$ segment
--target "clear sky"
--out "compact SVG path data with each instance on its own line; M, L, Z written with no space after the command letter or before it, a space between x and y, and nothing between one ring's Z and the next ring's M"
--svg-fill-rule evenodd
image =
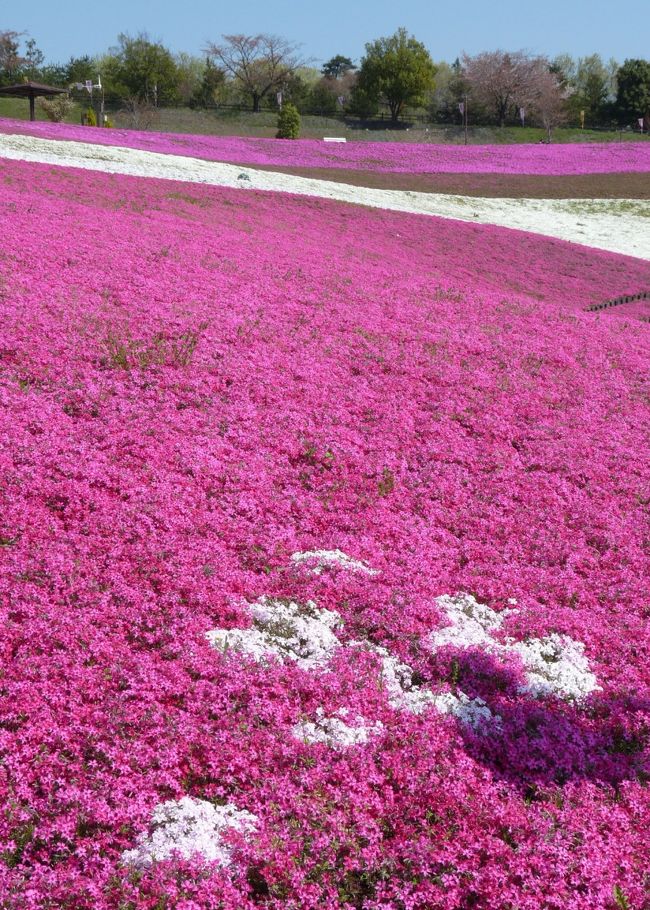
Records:
M648 0L513 0L442 0L322 0L316 3L303 0L258 0L222 3L211 0L107 0L63 0L58 5L49 0L32 0L24 5L4 3L0 16L0 28L28 32L45 54L48 62L64 62L71 56L100 53L113 44L119 31L134 34L144 31L173 50L200 54L207 41L217 42L222 34L272 32L301 44L303 55L318 63L340 52L359 62L366 41L391 34L402 24L427 46L434 60L452 60L463 52L473 53L490 48L519 49L552 56L565 51L579 57L598 51L604 58L649 57L650 7Z

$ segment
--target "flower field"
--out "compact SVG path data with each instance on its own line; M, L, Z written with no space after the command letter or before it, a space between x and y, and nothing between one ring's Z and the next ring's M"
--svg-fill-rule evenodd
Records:
M326 200L105 174L2 159L0 166L1 637L0 728L0 907L10 910L280 910L617 910L650 908L650 605L647 582L650 558L650 328L643 303L587 313L589 305L650 289L650 263L503 228L355 207Z
M288 142L266 139L96 129L78 126L1 119L0 132L135 148L150 151L246 165L270 165L286 167L348 169L377 172L423 174L449 173L535 175L576 175L639 172L650 173L650 142L640 142L545 145L477 146L462 147L434 144L386 142L351 142L343 144L330 144L315 140L301 140Z

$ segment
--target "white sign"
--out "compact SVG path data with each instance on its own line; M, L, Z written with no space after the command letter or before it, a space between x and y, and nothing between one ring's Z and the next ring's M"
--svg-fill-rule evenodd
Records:
M283 94L280 90L280 92L277 92L276 97L277 103L280 108L282 107L283 99Z

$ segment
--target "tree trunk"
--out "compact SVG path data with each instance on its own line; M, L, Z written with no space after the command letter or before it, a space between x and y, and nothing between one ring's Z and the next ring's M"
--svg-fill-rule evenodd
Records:
M253 101L253 112L258 113L260 110L260 103L261 99L259 95L253 93L252 97Z

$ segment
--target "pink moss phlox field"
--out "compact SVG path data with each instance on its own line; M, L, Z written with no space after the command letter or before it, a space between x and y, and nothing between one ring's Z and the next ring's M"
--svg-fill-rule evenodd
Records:
M471 173L545 175L571 175L625 172L650 172L650 142L494 145L469 147L428 143L352 141L342 144L330 144L317 140L280 141L273 139L164 133L92 128L70 125L0 119L0 133L16 133L40 137L128 147L149 151L244 165L367 170L390 173L434 174L439 173Z
M387 910L610 910L649 907L650 611L647 584L650 549L650 326L636 318L584 312L589 304L650 287L650 265L517 232L357 208L328 202L3 162L0 166L0 467L1 473L0 906L13 910L302 909ZM467 591L498 612L517 603L499 633L519 640L558 633L580 641L601 689L580 703L521 695L522 665L478 650L426 647L427 636L447 622L434 598ZM309 672L288 661L259 663L209 646L207 630L250 627L250 604L263 596L313 602L341 615L340 646L328 666ZM254 814L255 831L230 835L231 865L204 865L198 855L135 868L125 863L160 803L186 796ZM482 698L501 721L481 734L432 709L417 715L392 708L379 682L378 656L351 641L380 645L412 668L417 686ZM380 730L364 744L337 750L292 736L296 724L343 708ZM315 575L290 559L297 552L340 549L379 574L327 568Z

